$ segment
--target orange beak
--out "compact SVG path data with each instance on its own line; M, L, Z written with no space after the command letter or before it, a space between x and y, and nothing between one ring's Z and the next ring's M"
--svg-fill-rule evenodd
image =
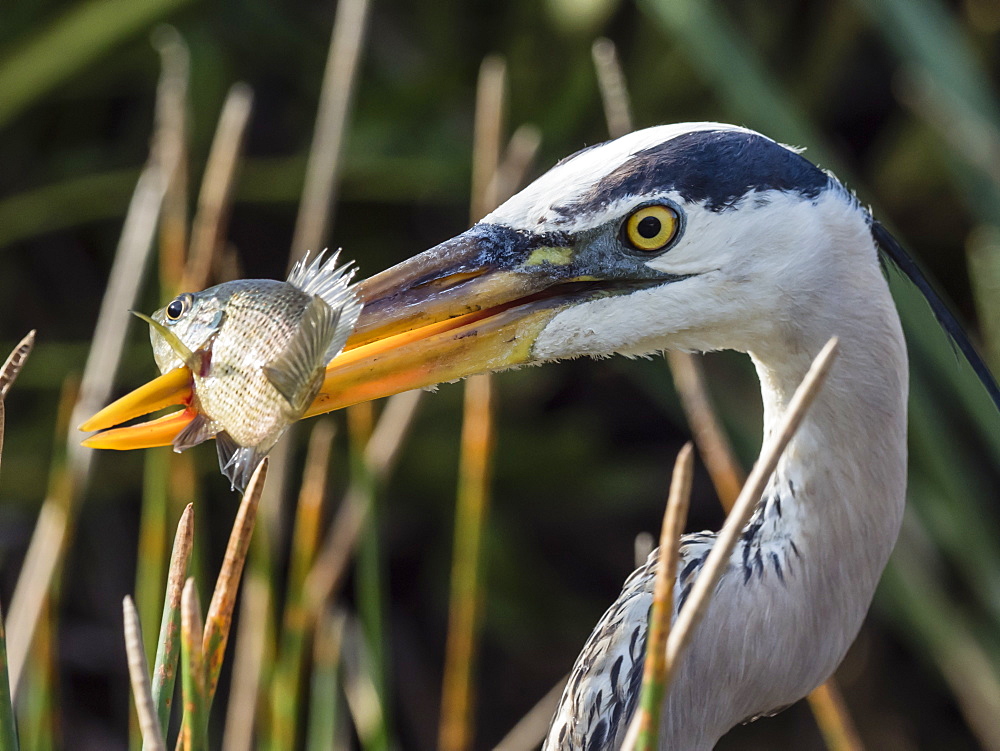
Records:
M579 259L569 237L528 235L492 225L477 225L467 232L358 284L357 291L364 304L360 319L343 352L328 365L321 390L304 415L309 417L366 401L462 378L476 373L500 370L533 361L532 347L539 334L559 311L591 298L616 292L616 286L634 290L635 283L648 284L650 279L614 279L610 287L592 274L593 259ZM155 421L98 433L83 443L94 448L130 449L166 445L195 417L190 370L177 368L113 403L80 426L82 430L102 430L175 403L186 408Z

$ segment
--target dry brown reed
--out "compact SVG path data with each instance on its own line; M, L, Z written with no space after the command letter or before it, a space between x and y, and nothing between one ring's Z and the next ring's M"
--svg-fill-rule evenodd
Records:
M320 96L319 108L306 170L306 176L300 203L300 208L293 236L290 265L309 250L319 250L331 221L346 126L351 107L367 23L369 0L344 0L337 5L328 56Z
M642 686L637 713L637 738L633 747L642 751L653 751L657 748L660 712L667 681L666 646L673 614L673 591L676 578L680 544L689 506L693 476L693 452L691 443L686 443L679 453L675 465L660 535L657 566L654 582L653 601L649 616ZM627 743L622 747L628 751L632 748Z
M246 84L237 83L230 88L222 109L203 175L197 210L193 220L189 252L181 288L187 290L200 290L208 285L213 259L218 256L223 241L226 222L231 207L233 186L242 147L252 108L253 92Z
M495 747L493 751L532 751L538 748L540 742L545 736L569 678L568 673L550 689L507 733Z
M124 633L129 674L144 747L150 751L165 751L165 744L151 689L148 670L145 657L138 614L131 597L126 595L123 600Z
M853 722L836 680L830 679L810 693L808 698L811 709L827 747L831 751L861 751L863 744Z
M377 688L372 678L371 656L360 624L356 618L348 615L344 617L341 657L343 670L343 689L354 726L364 748L371 748L375 739L384 725L384 711Z
M162 24L152 33L152 43L161 58L161 75L157 90L156 122L153 148L158 152L161 163L171 165L159 225L159 276L162 294L167 298L178 293L184 268L188 242L187 214L188 188L188 128L187 107L190 78L190 54L186 43L174 27Z
M267 647L267 625L271 603L271 590L267 581L261 576L248 575L243 585L240 613L232 663L233 667L222 742L222 751L250 751L253 747L253 741L258 711L262 677Z
M745 480L745 474L742 470L712 404L701 362L691 353L669 351L667 358L677 392L701 457L707 469L717 495L724 510L730 511Z
M524 184L531 169L535 163L542 139L539 127L529 124L522 124L515 129L508 142L498 166L487 187L487 196L493 196L497 205L505 200ZM475 221L482 217L473 217L471 221Z
M666 650L667 662L667 682L679 663L680 656L692 637L695 628L706 610L712 594L728 562L742 529L748 521L787 444L791 440L820 389L836 355L837 341L834 337L821 349L789 403L783 419L775 432L765 444L711 551L707 557L686 601L679 614L669 637Z
M0 370L0 402L4 401L8 392L19 374L34 346L37 331L32 330L20 340L8 356Z
M438 746L444 751L464 751L471 746L473 737L472 719L475 702L473 680L476 661L480 597L482 535L489 503L489 485L492 467L493 427L493 391L491 374L471 376L466 382L460 450L459 485L456 507L450 603L439 727ZM504 121L506 84L506 63L499 56L489 56L481 63L476 99L470 213L473 222L496 207Z
M364 493L353 483L344 495L333 522L305 582L305 598L313 617L318 615L326 603L330 602L338 591L348 564L351 559L368 511ZM377 482L382 482L394 465L400 447L411 425L422 392L406 392L392 397L387 401L365 450L364 460L368 467L368 472Z
M124 346L128 316L123 312L134 305L152 247L158 216L165 192L170 166L157 161L155 150L140 176L131 200L105 292L66 442L67 465L65 482L58 483L59 492L48 496L43 503L12 600L8 625L8 646L12 691L16 697L28 649L51 583L62 561L68 534L68 527L88 480L94 452L80 446L75 426L102 406L108 399Z
M205 621L202 649L207 669L207 701L210 706L215 693L228 640L236 597L256 519L259 502L267 474L268 459L265 458L254 471L244 493L236 516L210 603Z
M298 723L302 683L301 678L309 636L314 624L304 599L303 591L305 579L314 560L321 536L323 509L332 444L335 433L334 422L328 418L319 421L313 429L310 439L296 513L290 550L291 557L279 649L270 691L272 747L294 744Z
M599 38L593 42L591 51L609 134L613 139L633 131L632 110L625 77L620 62L615 44L608 38Z
M0 608L0 748L16 751L19 747L19 742L10 681L6 631L2 612ZM34 344L36 331L32 330L16 345L0 369L0 459L2 459L6 422L6 397L31 351Z
M6 637L2 609L0 607L0 747L12 751L19 751L19 742L16 721L13 704L11 698L6 646ZM0 400L0 433L2 433L4 415L3 411L2 400Z

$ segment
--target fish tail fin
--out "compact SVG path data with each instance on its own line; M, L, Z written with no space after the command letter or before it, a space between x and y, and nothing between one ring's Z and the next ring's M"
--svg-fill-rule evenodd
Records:
M257 447L247 447L241 446L227 433L223 431L216 434L216 443L220 469L223 475L230 480L232 489L243 493L254 471L266 455L268 451L262 451Z

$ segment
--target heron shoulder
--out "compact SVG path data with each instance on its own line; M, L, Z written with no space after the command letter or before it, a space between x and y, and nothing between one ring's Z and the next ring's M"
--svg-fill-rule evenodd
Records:
M589 637L574 666L552 722L544 748L550 750L617 748L621 744L638 703L646 650L649 610L652 605L654 582L658 565L658 550L653 550L645 562L627 578L617 599L603 615ZM679 609L716 538L713 532L700 532L683 536L680 547L678 577L675 589L675 614Z

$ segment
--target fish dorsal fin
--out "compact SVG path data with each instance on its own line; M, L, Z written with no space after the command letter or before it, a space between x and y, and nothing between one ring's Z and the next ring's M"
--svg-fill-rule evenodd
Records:
M357 322L361 312L362 304L353 294L351 289L349 298L343 302L340 308L334 308L334 334L322 358L324 366L330 362L344 347Z
M297 330L280 356L263 368L264 375L285 399L294 412L299 412L308 406L307 402L314 396L314 387L317 373L326 363L324 357L334 337L338 317L326 302L314 296L306 309Z
M172 445L175 452L180 452L197 445L215 436L216 430L207 416L199 412L191 421L175 438Z
M325 354L324 364L329 362L344 346L360 314L362 305L358 300L351 282L356 270L348 263L338 268L339 251L326 255L325 251L320 253L310 263L308 254L294 266L286 281L307 294L320 296L337 316L335 323L336 333Z
M216 443L220 469L223 475L230 480L232 489L243 492L256 468L266 455L268 451L260 451L255 447L245 447L240 445L224 430L216 435Z

